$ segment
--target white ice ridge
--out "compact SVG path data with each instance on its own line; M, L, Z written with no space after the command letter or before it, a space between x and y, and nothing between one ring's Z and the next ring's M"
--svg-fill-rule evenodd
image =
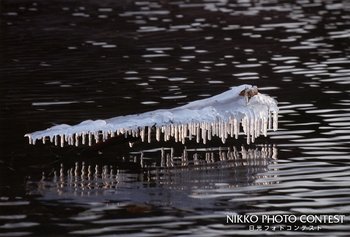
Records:
M143 141L147 140L150 143L152 139L152 131L155 131L155 136L157 141L163 140L167 141L174 137L175 142L180 142L185 143L186 140L195 139L197 143L205 143L214 136L219 136L224 144L228 137L234 137L237 139L242 132L246 135L247 143L254 142L256 137L262 135L267 136L267 130L277 130L278 122L278 109L277 102L272 98L266 95L259 93L257 88L250 85L243 85L234 87L221 94L208 98L191 102L185 105L171 109L161 109L145 113L116 117L104 120L87 120L73 126L65 124L54 126L45 130L33 132L24 136L29 138L29 144L35 144L37 140L41 139L44 144L47 140L62 147L66 144L71 145L87 144L90 146L95 142L104 141L112 137L123 134L126 136L139 137Z

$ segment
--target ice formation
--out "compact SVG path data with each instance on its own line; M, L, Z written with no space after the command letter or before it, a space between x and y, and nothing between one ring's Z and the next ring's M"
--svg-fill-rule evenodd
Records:
M145 113L116 117L104 120L87 120L73 126L65 124L54 126L45 130L33 132L24 136L29 138L29 144L35 144L37 140L42 140L43 144L48 140L56 145L64 146L65 144L78 146L80 144L87 144L90 146L95 142L104 141L112 137L120 135L138 137L143 141L147 140L150 144L152 140L152 131L155 131L155 137L157 141L163 140L167 141L174 137L175 142L180 142L185 143L185 141L194 139L198 143L202 142L204 144L215 136L219 136L224 144L228 137L234 137L237 139L239 134L244 133L248 144L255 141L255 138L261 135L267 136L267 130L277 130L278 122L278 109L277 102L272 98L266 95L259 93L255 86L247 85L243 85L234 87L221 94L208 98L191 102L185 105L171 109L161 109Z

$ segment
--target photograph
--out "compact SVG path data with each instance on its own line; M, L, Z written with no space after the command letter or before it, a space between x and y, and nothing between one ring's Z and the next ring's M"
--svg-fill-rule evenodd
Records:
M350 0L44 0L0 0L0 237L42 236L47 237L83 236L104 237L122 236L139 237L189 236L207 237L230 236L293 236L342 237L350 236Z

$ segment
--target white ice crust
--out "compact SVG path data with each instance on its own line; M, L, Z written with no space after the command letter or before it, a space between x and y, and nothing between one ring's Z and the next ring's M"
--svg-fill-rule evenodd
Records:
M185 143L186 140L195 139L198 143L202 142L204 144L214 136L219 136L224 144L228 137L236 137L243 132L246 136L248 144L255 141L255 138L261 135L267 136L267 130L277 130L278 120L278 109L277 102L272 98L266 95L260 93L250 98L247 96L241 96L240 93L245 90L255 90L256 88L249 85L243 85L234 87L221 94L208 98L191 102L185 105L171 109L161 109L145 113L116 117L104 120L87 120L73 126L65 124L54 126L45 130L33 132L24 136L29 138L29 144L35 144L37 140L41 139L44 143L48 140L63 147L65 144L72 145L86 144L91 145L95 142L104 141L109 138L123 134L126 136L139 137L144 141L152 142L152 130L155 131L155 136L157 141L163 140L167 141L172 138L177 142Z

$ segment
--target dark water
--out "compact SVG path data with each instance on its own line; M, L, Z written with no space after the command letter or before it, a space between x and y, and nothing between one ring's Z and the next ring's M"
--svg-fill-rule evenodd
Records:
M350 187L350 2L333 0L275 1L228 1L222 0L194 1L110 1L59 1L5 0L0 2L1 12L0 47L0 116L1 124L0 143L0 236L51 236L74 235L111 236L115 234L142 236L196 235L201 236L239 235L258 234L337 236L349 236ZM116 142L93 148L57 148L50 145L29 146L23 134L61 123L74 124L86 119L106 118L161 108L170 108L198 99L221 93L230 87L244 83L253 84L279 101L280 109L279 131L270 133L268 138L259 138L253 146L244 146L244 138L221 144L216 141L209 145L189 144L185 146L171 143L146 145L138 143L131 151L126 144ZM227 214L337 214L346 215L344 224L322 224L319 231L286 230L282 231L249 231L247 224L225 224Z

